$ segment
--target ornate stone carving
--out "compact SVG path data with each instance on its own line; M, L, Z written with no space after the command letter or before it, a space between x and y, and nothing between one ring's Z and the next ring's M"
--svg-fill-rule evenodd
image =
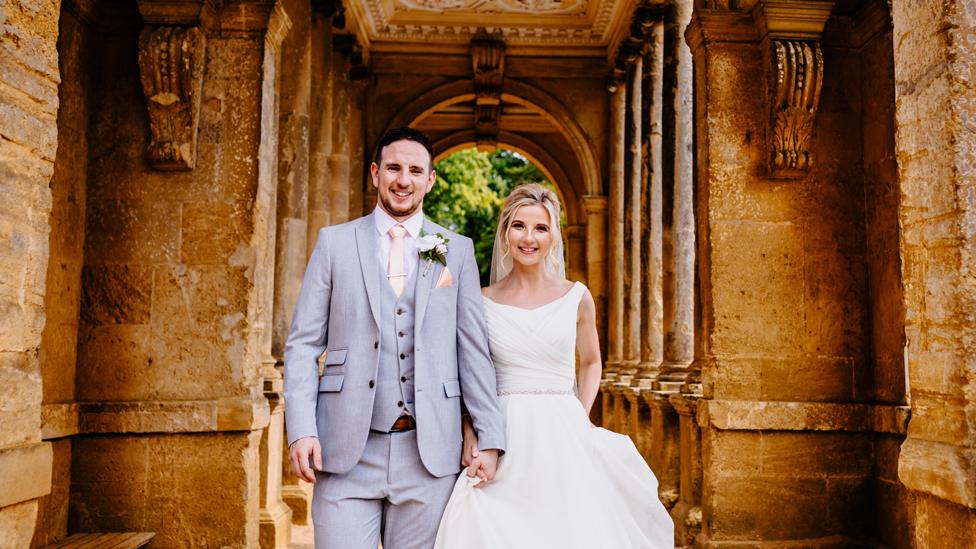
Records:
M505 44L499 34L489 34L483 29L479 29L471 42L471 54L474 84L476 94L474 111L476 140L480 148L493 149L500 129L499 120L501 113L501 97L504 73Z
M822 86L823 70L822 54L818 43L793 40L770 40L770 55L771 67L769 87L771 109L769 134L769 166L770 176L778 178L800 177L810 169L813 163L812 150L815 120Z
M202 31L195 27L188 28L164 26L143 28L139 41L139 55L140 77L150 119L151 140L148 149L150 164L156 170L190 170L195 166L197 134L204 59L205 41Z
M447 11L475 11L481 13L509 13L514 12L543 13L551 14L556 13L569 13L582 12L585 8L586 4L585 0L397 0L398 7L393 9L406 9L442 12Z

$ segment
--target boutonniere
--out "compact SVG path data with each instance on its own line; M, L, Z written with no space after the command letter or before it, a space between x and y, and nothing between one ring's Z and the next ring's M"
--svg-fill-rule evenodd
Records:
M442 233L428 234L421 230L418 242L418 253L421 259L427 261L422 275L425 277L434 261L446 266L446 261L447 245L449 239L444 238Z

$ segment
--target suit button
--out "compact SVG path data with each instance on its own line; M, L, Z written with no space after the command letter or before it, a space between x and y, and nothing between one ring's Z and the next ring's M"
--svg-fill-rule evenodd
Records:
M374 341L374 349L378 349L378 343L379 345L378 341Z
M375 382L374 380L370 380L368 383L369 388L374 388L375 384Z
M402 338L403 337L405 336L405 333L401 331L401 332L398 333L398 336Z
M398 401L397 404L398 407L403 407L404 404L403 401Z
M406 358L406 354L402 353L399 355L401 360Z
M406 378L405 376L401 376L400 381L402 382L406 382Z
M398 315L402 315L404 311L402 308L397 308L396 313Z

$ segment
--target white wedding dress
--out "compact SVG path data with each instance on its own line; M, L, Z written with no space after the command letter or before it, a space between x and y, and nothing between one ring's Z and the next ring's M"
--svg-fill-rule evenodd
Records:
M479 489L464 472L460 476L443 515L434 549L581 549L674 548L672 520L657 496L658 482L629 438L592 425L574 392L577 311L585 286L577 282L566 295L534 310L500 304L484 297L491 356L495 365L501 407L506 419L507 451L500 460L494 481Z

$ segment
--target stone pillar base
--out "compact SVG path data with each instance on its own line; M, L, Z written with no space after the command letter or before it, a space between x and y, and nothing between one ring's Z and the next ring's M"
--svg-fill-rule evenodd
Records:
M259 541L261 549L286 549L291 536L291 528L292 510L288 505L280 504L261 510L259 529Z
M284 485L282 488L282 499L291 511L291 522L296 525L307 525L311 524L311 514L312 484L300 481L300 483L295 485Z

